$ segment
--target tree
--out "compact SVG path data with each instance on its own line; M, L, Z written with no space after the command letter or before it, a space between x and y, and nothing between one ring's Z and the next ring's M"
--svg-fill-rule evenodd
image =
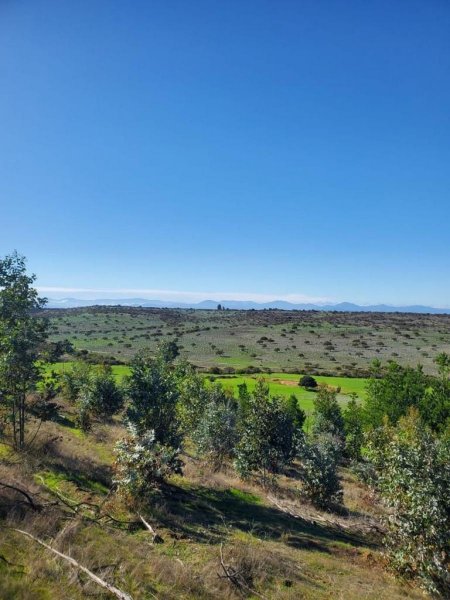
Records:
M336 391L326 386L320 386L319 390L314 399L313 427L312 430L314 436L319 436L324 434L335 437L342 444L345 436L344 431L344 421L341 409L337 401L337 396Z
M78 362L72 364L69 368L64 370L60 375L61 387L63 397L70 403L75 403L79 397L82 388L89 386L92 376L93 366L85 362Z
M298 452L301 463L300 478L302 485L302 493L309 498L312 503L316 506L323 509L328 508L342 501L343 491L338 476L338 466L337 455L333 446L331 438L322 437L319 441L308 441L303 437L299 439Z
M163 362L168 363L172 363L179 355L179 348L178 344L174 341L164 341L159 344L158 349L158 356Z
M232 456L237 440L237 405L235 400L224 392L223 388L217 384L208 391L208 401L192 437L197 445L198 451L206 457L212 464L215 469L219 469L222 465L225 459Z
M183 365L178 369L177 374L179 389L178 414L181 425L185 433L192 433L197 427L200 420L204 414L208 401L208 391L205 385L205 379L200 375L189 365Z
M25 258L15 252L0 261L0 402L7 415L7 419L11 426L14 446L21 451L25 446L25 437L28 395L34 390L42 375L38 362L41 357L48 334L48 324L45 319L37 317L40 310L44 307L46 300L38 296L37 290L33 287L35 275L27 275Z
M249 398L245 413L240 423L240 439L236 448L235 466L239 474L245 478L250 477L253 473L261 475L264 484L293 460L297 441L294 421L283 400L275 396L270 397L268 385L262 380L258 380L254 391Z
M308 388L315 389L318 385L316 380L313 376L305 375L300 378L298 386Z
M160 485L172 474L182 472L182 463L177 449L157 442L153 430L145 432L140 435L134 426L130 425L129 430L129 436L119 441L115 447L116 458L115 465L115 475L114 482L117 486L119 491L134 503L148 498L154 489Z
M430 382L420 366L416 368L404 367L393 361L391 361L382 376L379 367L367 384L367 397L364 409L364 419L367 427L372 428L382 426L385 415L393 425L407 413L408 409L413 406L418 407L425 395Z
M111 366L103 365L94 373L89 386L89 408L93 415L97 417L111 417L123 408L124 400L123 392L116 382L114 378Z
M142 435L147 432L154 430L154 438L156 442L178 448L181 442L180 424L177 415L177 404L180 397L177 378L170 361L166 360L168 356L164 349L155 359L145 352L137 355L131 363L131 373L127 381L126 390L129 401L129 406L127 412L127 418L135 427L138 435Z
M302 430L304 424L306 419L306 414L304 410L299 407L297 397L292 393L286 401L286 408L292 419L294 426L297 430Z
M356 394L352 394L351 398L343 412L344 427L345 435L345 452L348 457L354 460L359 460L361 457L361 449L364 440L363 425L363 407L358 403Z
M423 422L434 431L441 433L450 427L450 392L449 369L450 358L446 353L442 353L436 357L435 361L438 366L439 376L437 377L426 375L420 366L414 368L402 366L394 362L390 362L384 373L379 367L369 382L367 388L367 397L364 408L364 419L366 428L375 428L381 426L386 416L392 424L397 423L400 418L406 415L410 408L414 407L418 410Z
M450 553L450 445L449 439L440 439L424 426L417 409L412 408L406 417L401 417L396 428L386 422L368 434L367 453L377 472L376 488L388 509L387 528L385 543L392 567L403 576L420 578L428 591L450 598L450 575L448 568Z

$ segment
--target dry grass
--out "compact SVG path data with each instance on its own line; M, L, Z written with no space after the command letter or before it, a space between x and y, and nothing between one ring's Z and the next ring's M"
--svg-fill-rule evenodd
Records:
M13 453L0 461L0 478L28 490L44 508L39 513L17 503L17 494L10 490L0 490L0 504L3 528L0 533L0 553L7 561L0 559L0 599L36 600L106 598L107 594L48 551L8 528L16 526L31 532L130 594L135 599L234 600L261 596L277 600L342 598L349 599L378 599L423 598L422 593L405 586L386 573L376 540L351 530L377 516L379 510L363 485L357 482L349 472L343 472L346 512L333 515L319 512L299 498L291 479L281 476L277 490L264 490L255 483L241 481L230 467L216 473L194 457L186 456L185 477L176 477L153 498L144 513L163 540L162 544L150 544L151 536L142 528L117 527L111 522L96 524L88 520L93 514L84 508L77 515L57 500L60 492L73 503L86 502L102 505L102 510L122 520L137 521L137 515L129 511L120 498L105 493L111 482L111 447L124 431L116 424L103 425L86 437L70 426L70 416L67 412L67 424L45 424L33 452L19 457ZM222 545L224 563L239 573L240 586L226 579L219 559Z

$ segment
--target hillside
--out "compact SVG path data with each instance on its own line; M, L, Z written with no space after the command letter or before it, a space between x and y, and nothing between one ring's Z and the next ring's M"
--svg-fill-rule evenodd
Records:
M290 372L311 372L325 375L348 376L366 376L371 362L376 358L384 362L393 359L404 365L422 364L427 372L435 373L434 357L438 351L450 351L450 315L436 315L393 313L361 313L269 310L265 311L236 311L164 309L120 307L92 307L75 309L57 309L44 311L51 320L53 340L69 339L76 349L100 353L126 362L141 348L155 349L161 339L175 339L181 348L181 356L198 366L207 369L218 368L224 372L252 367Z
M295 493L290 477L280 477L276 487L268 491L257 485L243 482L229 468L216 472L189 451L184 454L185 477L174 476L155 496L142 515L159 536L155 542L136 513L130 511L110 489L112 484L112 445L124 432L119 422L96 423L93 432L86 435L74 426L74 412L65 404L59 423L44 423L32 448L22 458L1 445L0 480L30 492L36 511L20 493L4 488L0 490L2 516L9 515L0 540L0 599L43 600L63 598L111 597L87 577L34 541L12 529L18 527L50 543L52 547L76 559L82 565L128 594L135 600L157 598L162 600L263 598L280 599L380 599L423 598L422 592L401 583L386 571L380 549L379 508L367 488L345 469L341 472L344 489L344 508L337 514L320 512ZM225 576L224 568L236 570L236 581Z

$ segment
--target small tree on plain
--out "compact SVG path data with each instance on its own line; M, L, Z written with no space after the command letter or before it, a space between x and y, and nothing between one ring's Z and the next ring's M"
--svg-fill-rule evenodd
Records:
M318 384L315 378L309 375L305 375L300 378L298 386L308 388L312 389L317 388Z

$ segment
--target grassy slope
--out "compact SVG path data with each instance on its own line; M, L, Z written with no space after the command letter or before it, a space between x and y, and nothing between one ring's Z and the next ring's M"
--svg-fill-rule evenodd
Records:
M349 512L347 518L324 514L329 521L345 520L351 531L343 532L330 522L320 523L320 514L292 494L293 481L281 477L279 488L269 494L256 485L241 482L230 469L215 474L193 456L185 456L185 477L178 477L144 509L144 514L164 540L162 544L149 544L149 534L142 529L131 531L117 529L106 524L100 526L80 518L64 519L62 508L51 504L59 492L69 502L103 503L103 510L121 519L136 520L136 514L130 513L117 497L105 495L111 483L112 444L123 434L119 424L99 425L87 437L72 426L73 416L68 409L63 424L47 423L38 435L40 442L31 454L20 459L10 452L0 460L0 480L6 479L33 491L46 508L36 515L23 511L10 516L9 523L35 533L78 560L132 595L135 600L154 598L167 599L236 599L242 597L226 579L220 578L220 545L223 544L224 560L244 573L247 584L266 598L277 599L392 599L424 597L417 591L404 586L384 571L377 540L356 533L356 526L378 512L366 489L344 471L345 502ZM7 528L1 532L0 553L11 565L0 560L0 599L47 600L55 598L77 600L95 594L105 598L109 597L44 549ZM279 509L273 502L274 496L298 516L294 518ZM87 505L79 513L92 516ZM50 446L43 444L51 438Z

